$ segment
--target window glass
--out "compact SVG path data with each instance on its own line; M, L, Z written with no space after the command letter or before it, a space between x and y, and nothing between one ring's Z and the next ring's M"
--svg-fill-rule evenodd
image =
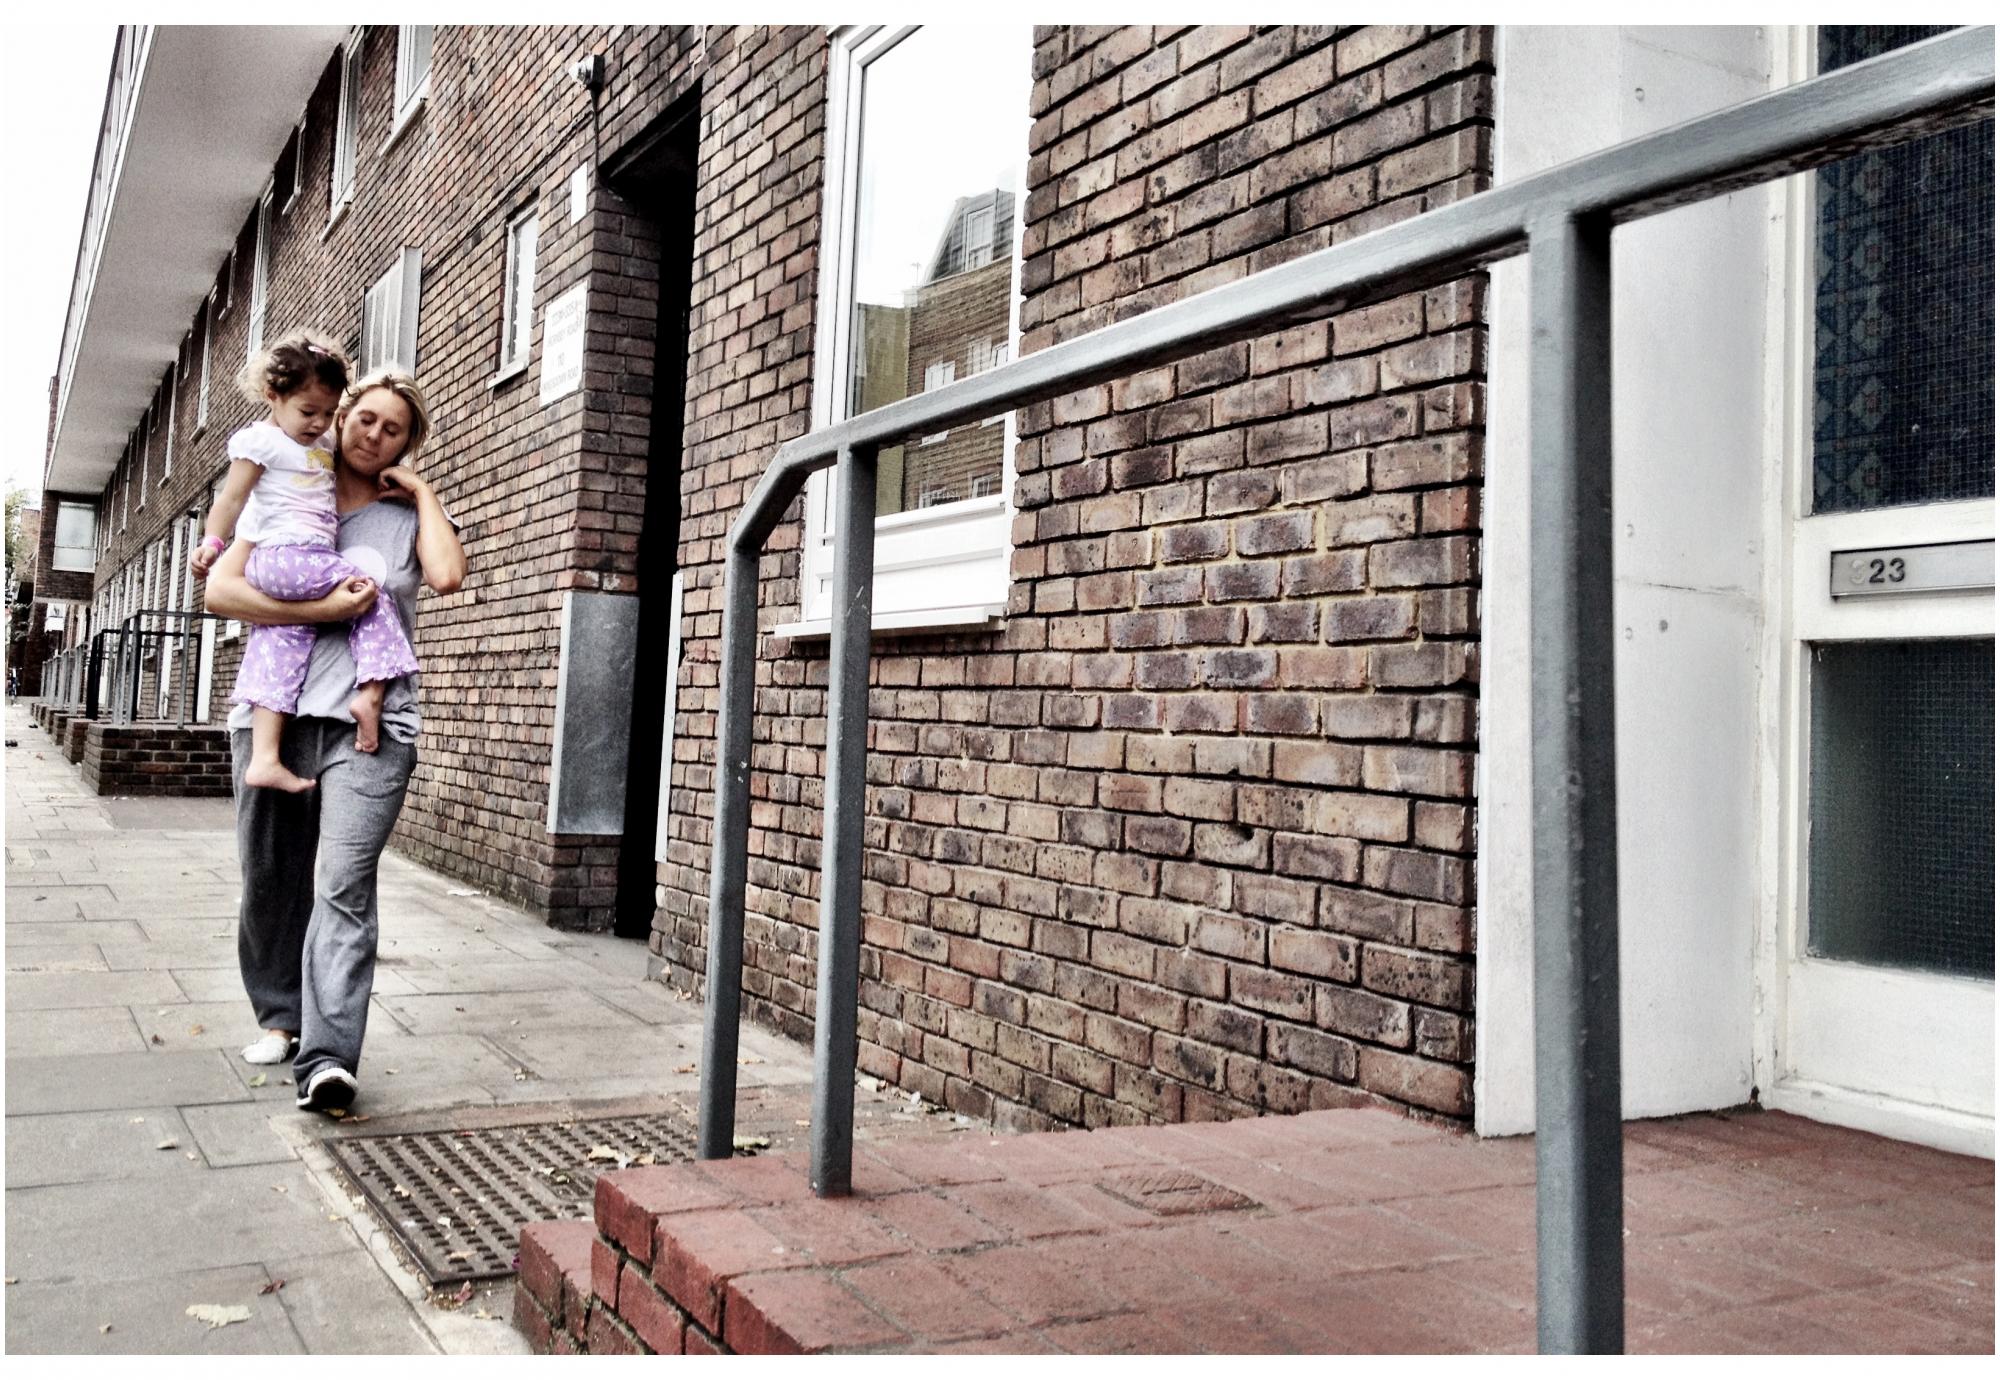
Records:
M405 25L400 26L398 48L397 108L399 115L406 112L410 102L418 95L429 75L434 25Z
M503 332L502 369L526 362L530 350L533 322L534 286L539 219L531 213L510 226L507 257Z
M846 406L850 415L886 405L993 365L994 343L1011 341L1016 202L1026 150L1031 44L1028 35L975 27L937 26L918 29L863 68ZM995 493L1004 468L1005 430L972 423L882 452L877 511L891 513Z
M1985 979L1994 976L1994 641L1969 639L1945 641L1871 642L1818 645L1812 650L1808 952L1817 957Z
M1814 512L1843 512L1923 502L1990 497L1994 492L1994 236L1993 122L1988 119L1915 142L1856 155L1817 173L1814 405ZM1823 26L1819 31L1820 70L1840 68L1946 30L1929 25Z
M94 569L97 538L95 509L89 505L60 501L57 512L53 561L55 569L69 571L88 571Z

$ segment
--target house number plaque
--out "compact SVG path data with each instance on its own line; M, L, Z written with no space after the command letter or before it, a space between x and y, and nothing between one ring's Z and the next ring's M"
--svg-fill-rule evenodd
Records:
M1959 542L1840 551L1832 552L1830 593L1835 599L1913 593L1993 589L1995 574L1994 544L1993 540Z

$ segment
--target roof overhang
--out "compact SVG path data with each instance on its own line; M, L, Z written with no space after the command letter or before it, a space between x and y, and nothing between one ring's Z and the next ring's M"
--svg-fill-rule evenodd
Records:
M90 279L74 294L70 326L77 343L62 399L44 485L61 492L94 493L104 489L137 419L142 415L252 209L306 103L350 26L158 26L151 31L130 117L123 122L123 149L100 148L97 158L115 160L116 173L94 266L80 258L75 272Z

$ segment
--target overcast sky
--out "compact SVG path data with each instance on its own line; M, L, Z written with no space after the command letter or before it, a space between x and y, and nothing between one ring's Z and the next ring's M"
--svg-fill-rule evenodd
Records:
M116 28L112 25L29 26L9 23L0 33L0 185L5 187L4 250L4 371L0 373L0 449L7 483L28 489L38 503L47 429L47 386L56 368Z

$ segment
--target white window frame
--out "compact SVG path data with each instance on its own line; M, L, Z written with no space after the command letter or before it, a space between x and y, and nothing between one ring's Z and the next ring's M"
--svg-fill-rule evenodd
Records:
M220 280L215 291L218 300L216 311L217 317L226 316L233 304L233 281L235 269L236 248L233 244L226 257Z
M205 429L208 415L210 356L215 317L212 292L203 307L200 371L194 436L199 437Z
M395 109L391 132L383 150L395 144L426 103L429 93L436 26L428 25L398 25ZM421 70L417 70L419 38L422 47Z
M139 463L137 488L138 492L137 507L143 511L146 504L150 465L150 449L155 430L155 407L150 404L135 434L135 439Z
M879 630L991 625L1005 610L1010 573L1015 424L1010 412L1003 444L1003 480L999 493L878 517L873 626ZM916 26L847 26L832 34L829 65L821 226L822 272L817 303L812 426L830 426L846 417L852 324L851 295L855 259L861 131L861 87L868 65L892 51ZM800 622L774 630L792 637L822 636L830 631L833 543L830 471L820 471L807 480ZM1008 348L1011 356L1019 337L1019 271L1025 185L1014 186L1014 289L1009 296ZM1029 151L1024 101L1021 138L1023 177Z
M162 480L163 484L171 476L177 415L177 399L179 367L178 360L168 369L166 389L168 408L166 443L164 452Z
M255 356L262 347L267 309L270 225L274 186L268 186L259 198L256 216L250 307L250 317L246 334L246 360Z
M500 362L494 382L499 383L524 371L529 365L532 346L539 224L538 210L531 208L509 221L507 228L503 292L503 309ZM526 308L521 300L522 261L525 257Z
M57 500L55 539L51 564L53 570L86 573L95 570L99 536L96 505L65 500ZM89 525L87 540L81 545L73 541L67 544L62 543L62 520L65 512L87 514ZM81 552L82 565L75 563L79 558L77 552Z
M122 463L123 477L120 483L120 505L121 509L119 531L122 535L129 525L131 505L131 445L129 439L127 452Z
M421 250L408 246L400 252L394 264L365 292L362 309L361 373L365 375L392 363L413 375L416 371L417 334L421 292Z
M302 110L296 129L292 185L288 190L286 199L279 213L289 215L296 205L305 187L305 168L306 140L308 128L308 111Z
M329 229L353 201L358 151L361 87L362 29L358 26L347 38L342 50L329 205Z

